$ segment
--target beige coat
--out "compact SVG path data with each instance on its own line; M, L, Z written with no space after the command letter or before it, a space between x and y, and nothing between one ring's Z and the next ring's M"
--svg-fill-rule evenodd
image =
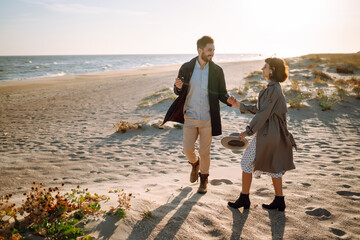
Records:
M240 105L240 113L250 113L255 114L249 125L246 128L246 133L250 136L256 133L256 154L254 162L254 170L258 170L273 173L278 173L287 171L295 168L293 160L293 154L292 147L296 148L296 144L292 135L287 129L286 116L287 108L284 96L281 87L279 83L271 81L268 85L266 89L260 91L258 98L258 107L255 105L246 105L242 103Z

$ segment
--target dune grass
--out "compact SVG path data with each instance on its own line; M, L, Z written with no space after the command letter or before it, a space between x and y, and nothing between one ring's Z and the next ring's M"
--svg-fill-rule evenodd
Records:
M317 69L313 68L312 71L312 72L315 76L316 78L319 77L323 80L327 80L325 81L329 80L332 81L333 79L328 73L321 71Z
M151 107L152 106L160 103L166 100L172 100L176 99L176 96L170 88L164 88L160 90L159 90L148 96L142 99L140 104L137 105L137 108Z
M319 105L322 109L322 111L330 110L332 108L333 104L337 102L338 100L334 94L330 95L326 94L324 90L320 89L317 89L316 92L316 99L318 100L319 104Z
M351 53L349 54L311 54L303 56L301 57L304 59L309 60L315 63L326 63L335 66L335 65L358 70L360 69L360 53Z
M262 75L262 71L255 71L251 72L247 77L246 75L245 79L248 79L256 77L260 75Z

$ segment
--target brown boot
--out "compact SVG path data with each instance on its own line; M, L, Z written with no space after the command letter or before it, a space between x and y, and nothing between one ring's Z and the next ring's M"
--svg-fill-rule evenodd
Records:
M200 193L205 193L207 192L207 188L208 178L209 174L203 174L199 173L200 179L200 185L197 192Z
M198 180L199 165L199 161L198 159L195 163L191 163L189 162L192 166L192 170L190 176L190 182L193 183Z

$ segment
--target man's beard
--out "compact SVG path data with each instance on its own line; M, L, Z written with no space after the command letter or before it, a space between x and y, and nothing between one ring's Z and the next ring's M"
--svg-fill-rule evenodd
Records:
M206 62L208 62L212 60L212 55L209 60L209 56L206 56L205 53L202 53L201 55L201 59Z

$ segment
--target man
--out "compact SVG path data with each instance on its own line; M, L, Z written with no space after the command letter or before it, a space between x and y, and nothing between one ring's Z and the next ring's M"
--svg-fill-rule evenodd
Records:
M172 121L184 123L183 132L183 140L184 152L189 162L192 166L192 170L190 176L190 182L194 182L198 180L198 176L200 176L200 185L197 193L206 193L209 173L210 161L210 149L213 136L222 135L219 100L231 107L231 105L227 102L228 96L222 68L215 64L212 60L215 51L213 39L208 36L204 36L197 41L197 46L198 56L194 58L190 61L182 65L180 69L174 85L174 92L179 96L170 107L165 117L163 124L168 121ZM196 155L195 150L195 143L199 135L199 159Z

